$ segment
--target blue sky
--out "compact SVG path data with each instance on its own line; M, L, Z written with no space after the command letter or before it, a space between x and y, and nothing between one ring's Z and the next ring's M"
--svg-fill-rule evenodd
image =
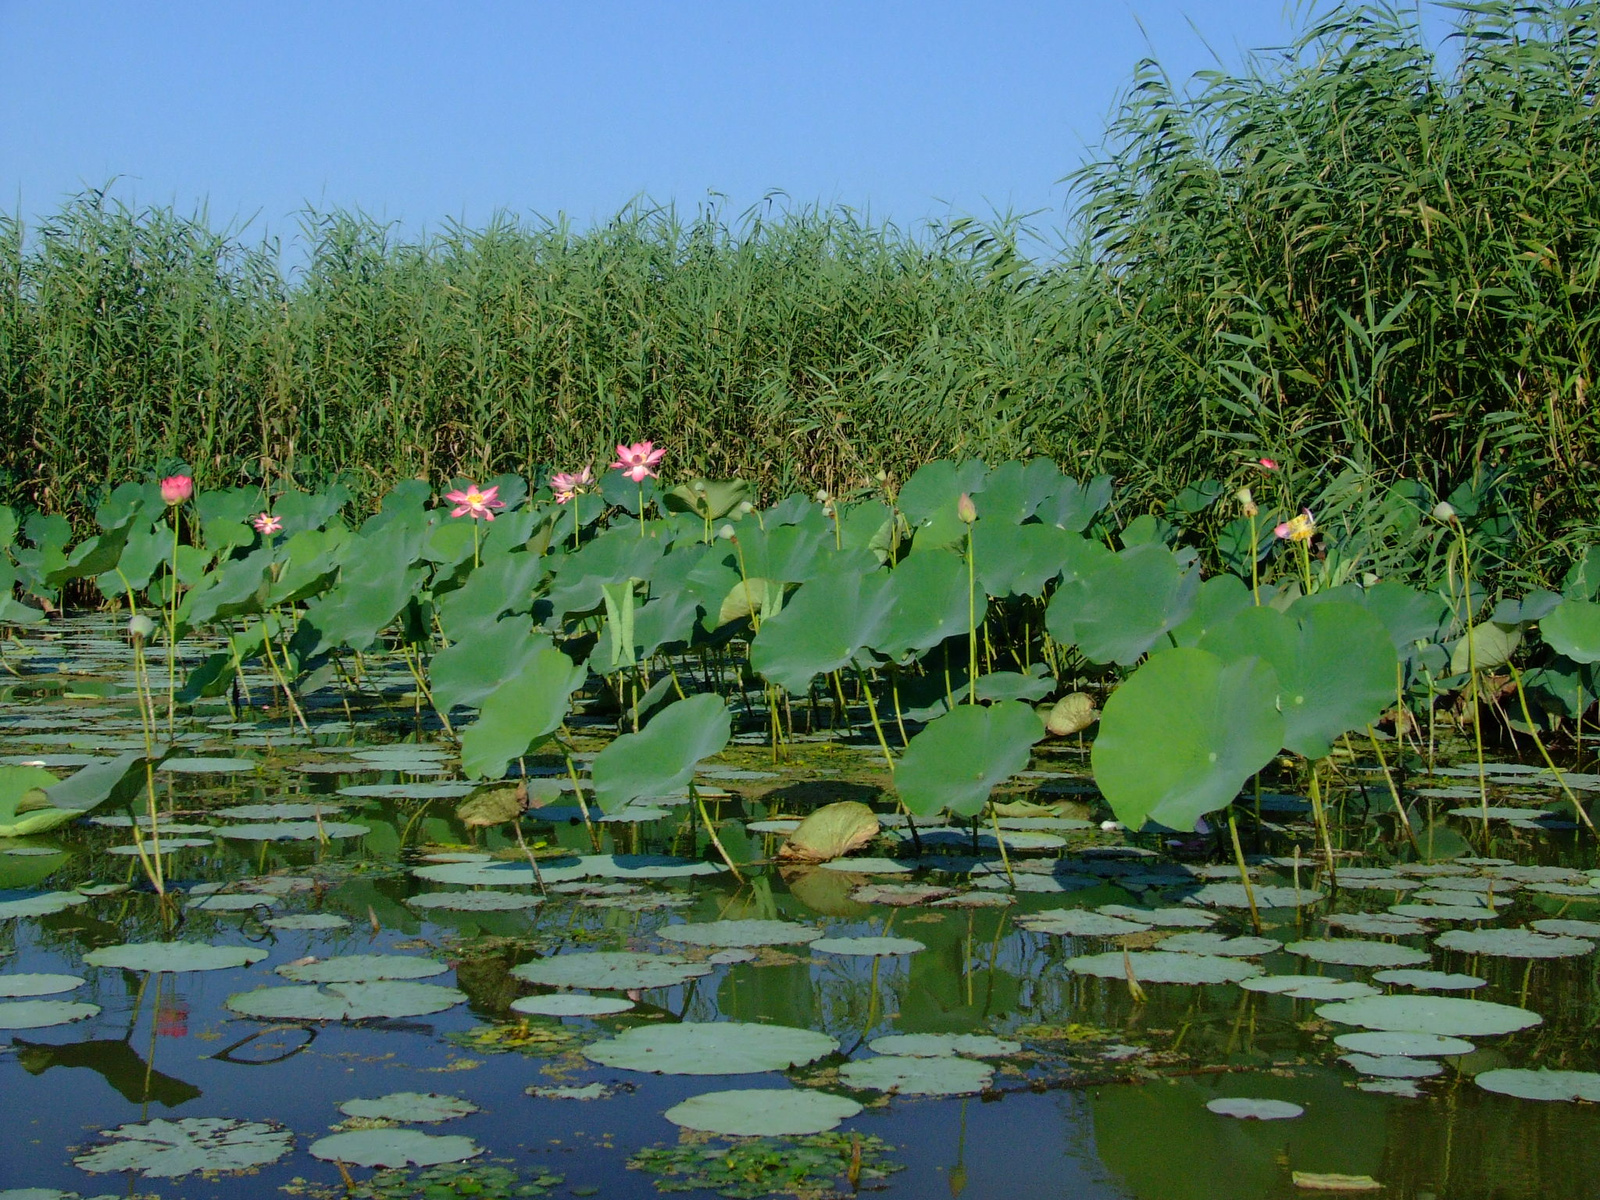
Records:
M1034 220L1046 230L1063 225L1065 176L1096 141L1137 60L1154 53L1178 79L1286 40L1297 19L1282 0L992 0L979 4L812 0L801 4L592 0L570 3L371 0L0 0L0 207L31 217L53 210L68 193L117 178L116 195L131 203L206 204L212 220L289 236L301 207L356 206L414 231L454 218L478 225L495 210L568 216L584 226L641 195L691 208L717 191L738 211L776 188L796 202L841 203L911 228L930 218L1044 210Z

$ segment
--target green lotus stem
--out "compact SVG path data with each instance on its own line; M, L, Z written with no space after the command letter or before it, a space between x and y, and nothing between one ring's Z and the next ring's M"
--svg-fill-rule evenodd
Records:
M168 728L169 742L173 737L175 722L176 624L178 597L178 560L180 540L178 506L172 506L173 545L171 563L171 590L167 612Z
M993 828L1003 865L1008 881L1013 889L1015 889L1015 878L1010 863L1007 849L998 820L998 814L991 800L989 807Z
M535 876L535 880L542 894L548 894L536 857L525 841L521 827L521 813L512 822L512 824L518 845L522 849Z
M599 854L601 850L601 843L591 821L587 805L570 748L565 741L561 741L566 766L573 785L585 826L588 833L594 853Z
M1541 755L1550 771L1555 775L1558 783L1579 819L1590 829L1591 834L1596 834L1595 825L1568 785L1563 775L1554 763L1532 719L1526 697L1520 672L1509 659L1507 664L1510 669L1523 715Z
M1381 768L1399 818L1413 847L1421 858L1421 850L1416 838L1415 833L1401 800L1398 790L1380 746L1373 727L1369 722L1367 729L1370 743Z
M1457 516L1452 515L1451 520L1459 539L1462 564L1464 607L1466 611L1466 632L1469 668L1469 699L1472 705L1474 735L1481 805L1485 836L1488 836L1489 825L1486 776L1482 738L1481 719L1478 703L1478 680L1476 660L1474 628L1474 607L1472 602L1469 551L1464 527Z
M1318 776L1319 763L1314 761L1311 765L1309 795L1312 803L1314 818L1322 839L1327 860L1330 880L1337 887L1336 864L1324 807L1322 801Z
M1258 545L1257 512L1252 511L1249 517L1250 526L1251 587L1254 604L1260 606L1259 585L1259 564Z
M969 660L968 703L975 705L977 701L977 636L975 606L975 566L973 544L973 524L969 522L966 541L966 561L968 578L969 624L968 638L969 642Z
M1262 932L1262 925L1240 840L1231 803L1228 809L1228 822L1231 840L1237 866L1245 893L1254 931L1258 937Z
M689 790L698 809L701 818L707 829L710 841L741 885L745 883L745 879L721 842L698 789L690 782Z
M264 620L262 629L264 652L274 678L282 690L292 715L297 719L304 732L309 736L310 732L308 723L293 694L285 674L278 668L273 651L272 631Z

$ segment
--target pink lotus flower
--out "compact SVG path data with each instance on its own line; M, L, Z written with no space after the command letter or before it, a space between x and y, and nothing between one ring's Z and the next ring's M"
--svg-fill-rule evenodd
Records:
M480 491L476 484L469 483L465 490L450 491L444 498L457 506L451 513L452 518L470 515L475 519L480 517L492 521L494 517L493 509L504 508L505 504L497 499L498 487L494 485Z
M251 519L252 526L263 536L269 536L279 533L283 527L282 519L268 512L262 512Z
M1276 526L1274 532L1276 538L1298 542L1309 542L1316 532L1315 522L1310 509L1302 509L1302 513Z
M584 492L594 483L594 477L591 467L586 465L581 472L564 472L553 474L550 483L557 503L565 504Z
M657 473L651 468L658 464L665 453L665 449L656 449L651 441L643 441L629 445L617 444L618 461L611 464L611 469L622 470L633 482L642 483L646 477L657 477Z
M1258 463L1264 470L1271 471L1278 471L1279 465L1275 460L1266 457L1258 458Z
M190 498L193 493L193 478L186 475L174 475L160 480L159 489L164 503L169 506L181 504Z

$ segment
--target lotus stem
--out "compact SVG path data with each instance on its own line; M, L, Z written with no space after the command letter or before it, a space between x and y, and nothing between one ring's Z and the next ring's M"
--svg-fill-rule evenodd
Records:
M1514 664L1507 660L1516 689L1522 713L1537 747L1548 768L1553 774L1580 821L1589 828L1591 834L1597 834L1594 823L1567 783L1563 775L1554 763L1532 719L1526 697L1520 672Z
M1253 889L1238 832L1232 804L1228 810L1228 825L1236 862L1245 894L1254 932L1259 937L1262 932L1262 925Z

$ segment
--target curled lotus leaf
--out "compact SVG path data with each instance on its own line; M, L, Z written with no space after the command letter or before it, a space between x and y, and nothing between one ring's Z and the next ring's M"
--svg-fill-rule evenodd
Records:
M741 1074L781 1070L806 1064L836 1052L840 1046L834 1038L812 1030L784 1026L734 1022L687 1023L639 1026L584 1048L583 1055L602 1066L655 1073L693 1075Z
M803 862L825 862L839 858L870 843L879 833L880 825L877 815L866 805L858 801L841 801L825 805L811 813L787 838L777 851L780 859Z
M726 1136L787 1137L820 1133L835 1128L841 1121L858 1115L863 1107L848 1098L810 1089L740 1089L707 1093L683 1101L664 1112L666 1119L685 1128Z
M1064 737L1083 731L1100 718L1092 696L1082 692L1073 692L1056 701L1044 719L1047 731L1053 737Z
M252 1170L277 1161L291 1150L293 1134L273 1123L220 1118L187 1118L171 1121L159 1119L140 1124L127 1124L101 1133L109 1142L73 1159L78 1168L91 1173L132 1171L145 1178L177 1178L198 1172L231 1172Z

